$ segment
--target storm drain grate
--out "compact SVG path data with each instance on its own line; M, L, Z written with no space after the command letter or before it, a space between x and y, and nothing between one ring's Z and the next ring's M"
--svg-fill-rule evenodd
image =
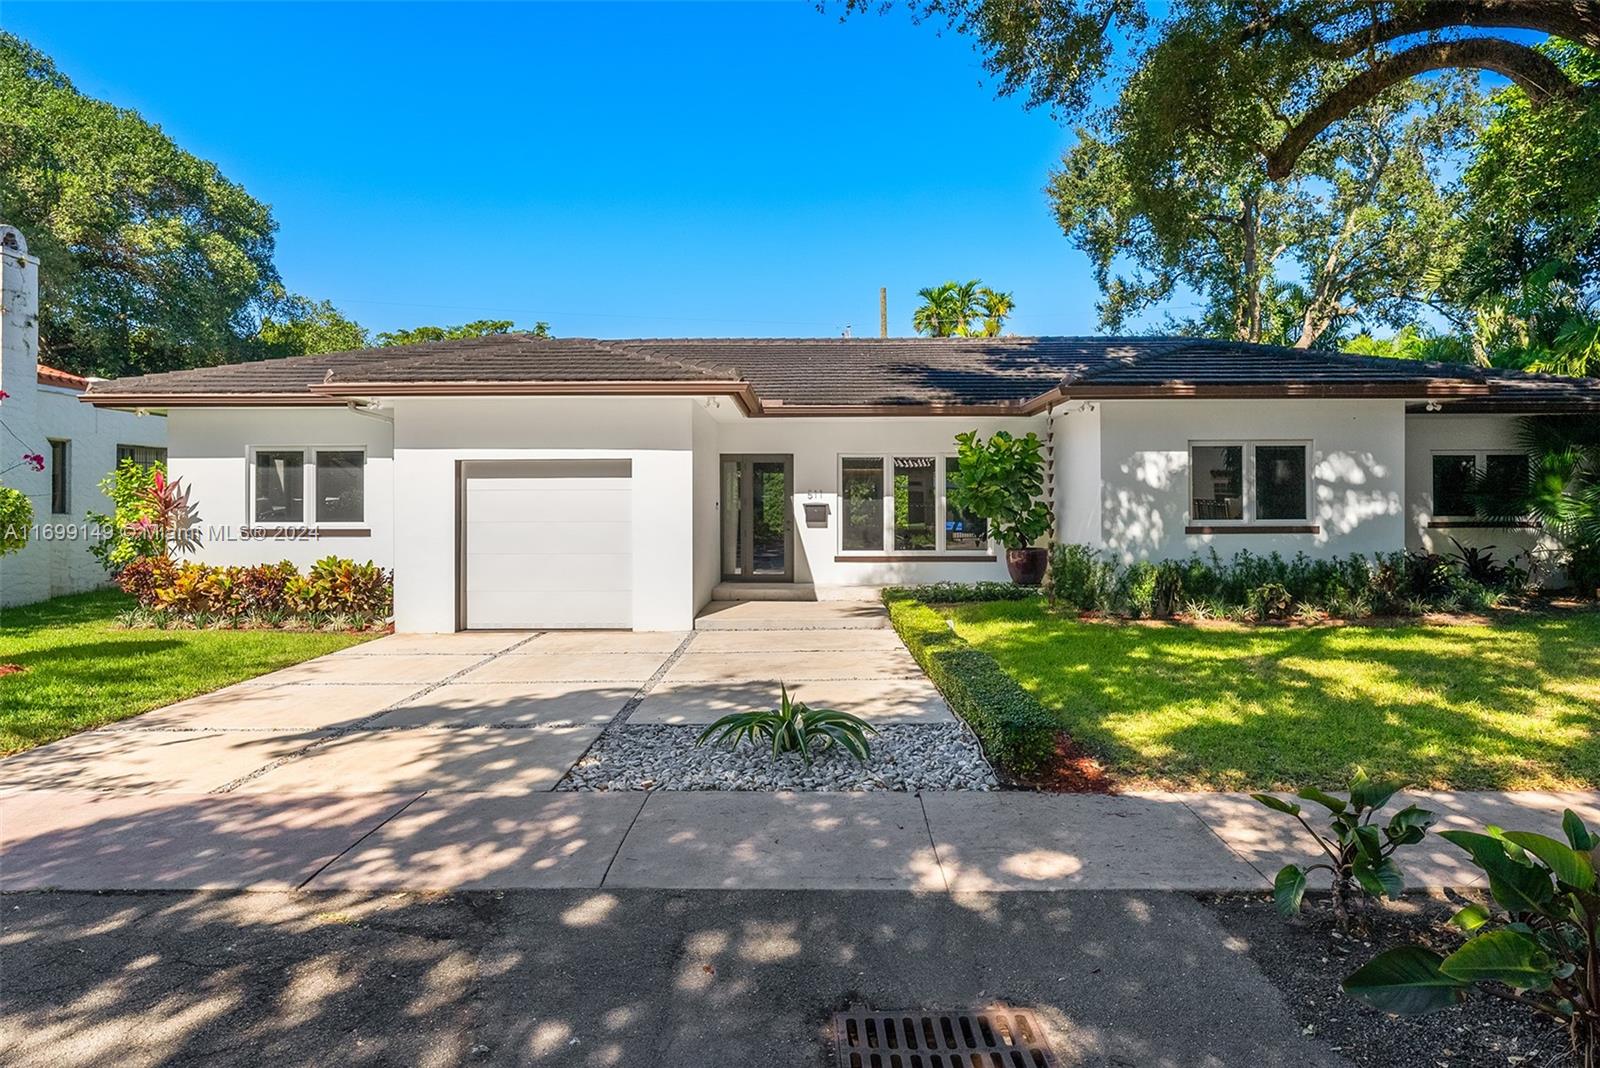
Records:
M855 1011L834 1014L839 1068L1060 1068L1035 1015L1028 1010L999 1005L987 1009L952 1012L877 1012Z

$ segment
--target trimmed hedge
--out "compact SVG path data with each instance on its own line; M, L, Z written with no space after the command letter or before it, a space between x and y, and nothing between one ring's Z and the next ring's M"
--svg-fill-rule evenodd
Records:
M902 587L891 587L884 591L885 598L906 597L928 604L946 604L1028 600L1042 595L1039 587L1020 586L1008 581L982 581L972 583L944 582Z
M942 616L905 589L889 589L883 595L893 627L954 711L972 727L989 758L1008 772L1025 776L1037 770L1054 754L1056 735L1061 726L1036 698L1017 684L992 657L974 648L951 630Z

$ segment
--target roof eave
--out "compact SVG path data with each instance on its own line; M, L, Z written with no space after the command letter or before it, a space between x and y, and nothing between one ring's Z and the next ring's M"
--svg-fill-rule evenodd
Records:
M1195 383L1180 381L1133 385L1067 385L1056 391L1062 399L1324 399L1477 397L1488 396L1492 389L1484 383L1455 380L1428 380L1404 383L1362 382Z
M80 395L79 401L99 408L118 409L162 409L178 407L267 407L302 406L317 407L344 406L344 398L297 393L106 393L91 391Z
M748 382L730 381L641 382L635 381L581 381L559 382L515 381L508 382L403 381L399 382L334 382L314 384L308 388L315 396L338 398L341 404L344 400L371 397L563 396L731 396L747 416L761 414L762 402Z

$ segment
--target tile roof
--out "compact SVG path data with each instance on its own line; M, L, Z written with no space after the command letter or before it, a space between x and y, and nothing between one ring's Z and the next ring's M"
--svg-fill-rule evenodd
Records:
M340 396L343 384L362 396L404 386L478 387L604 383L638 387L659 384L690 392L695 384L746 383L765 406L1012 405L1032 400L1058 387L1085 395L1222 395L1280 391L1309 395L1378 390L1397 396L1448 394L1505 395L1527 405L1600 403L1600 382L1432 363L1182 337L1098 337L731 339L557 339L504 335L199 368L92 383L89 395L110 404L115 397L174 398L210 396L274 399Z
M87 388L90 380L76 374L42 364L36 364L36 375L38 384L77 390L81 391Z

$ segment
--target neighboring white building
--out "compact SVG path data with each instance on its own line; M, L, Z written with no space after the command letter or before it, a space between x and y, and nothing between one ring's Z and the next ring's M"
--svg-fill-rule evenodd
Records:
M8 396L0 402L0 482L25 492L34 504L34 527L28 545L18 553L0 556L0 607L30 603L103 585L107 576L88 550L90 530L84 519L88 511L108 513L111 505L97 485L124 455L144 462L165 457L167 422L160 414L142 415L78 403L91 381L38 363L38 259L27 254L25 240L16 229L0 225L0 387ZM44 457L42 472L20 462L26 452Z
M1600 410L1600 382L1181 338L840 339L612 341L503 336L173 372L95 384L85 399L100 408L163 409L170 417L171 471L190 485L207 538L200 557L217 562L311 561L330 552L395 568L397 629L414 632L499 627L687 628L720 585L781 583L800 596L837 597L883 584L1006 579L1004 559L980 528L948 508L944 482L958 431L1037 433L1050 444L1058 539L1104 547L1126 560L1245 550L1326 557L1438 545L1445 533L1496 543L1503 555L1535 545L1535 533L1484 529L1456 491L1463 471L1504 466L1517 414Z

